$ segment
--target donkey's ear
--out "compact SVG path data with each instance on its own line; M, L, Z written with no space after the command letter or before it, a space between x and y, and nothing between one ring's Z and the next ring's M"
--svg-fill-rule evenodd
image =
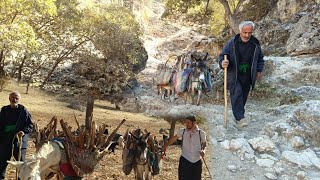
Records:
M129 129L127 129L123 136L124 140L128 140L127 139L129 135Z
M151 133L149 132L145 135L144 140L147 140L150 136Z
M28 166L32 169L36 167L40 162L41 161L35 160L28 162Z
M24 162L22 161L7 161L8 164L12 165L17 168L20 169Z
M141 140L141 137L138 137L131 133L130 132L131 137L132 137L137 141Z

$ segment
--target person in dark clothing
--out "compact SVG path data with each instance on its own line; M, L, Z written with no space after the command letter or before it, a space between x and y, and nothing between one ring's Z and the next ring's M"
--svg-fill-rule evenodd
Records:
M202 168L202 163L201 158L203 158L205 154L205 150L207 142L206 141L206 135L204 131L198 128L196 124L196 117L192 115L184 118L186 127L179 130L177 134L169 139L164 145L162 149L163 156L165 154L167 147L175 142L179 139L182 139L182 153L179 162L178 174L179 180L201 180Z
M229 90L233 114L235 118L236 127L242 128L248 125L248 119L244 117L245 111L245 106L250 90L254 88L256 80L260 80L262 76L262 72L264 67L264 56L259 42L257 38L252 35L255 25L252 21L244 21L239 24L240 33L231 38L224 47L218 58L220 68L227 68L227 89ZM225 55L227 55L227 60L223 60Z
M28 134L32 132L33 126L31 115L24 106L18 103L21 97L20 92L14 91L9 94L10 105L4 106L1 108L0 119L0 176L0 180L5 179L6 169L8 164L6 160L10 160L11 156L13 155L15 159L20 161L24 161L26 155L28 143ZM19 154L19 143L18 139L22 139L21 144L21 159L18 158Z

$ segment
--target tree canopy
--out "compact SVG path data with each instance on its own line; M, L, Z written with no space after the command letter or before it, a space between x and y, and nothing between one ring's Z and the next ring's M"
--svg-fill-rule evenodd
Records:
M165 0L165 10L164 17L185 17L184 20L210 24L211 29L213 35L217 35L221 34L225 30L231 28L234 33L238 33L238 25L241 21L246 20L251 20L253 21L261 19L264 15L270 11L276 1L276 0L269 1L257 0L251 0L247 1L243 0Z
M72 0L31 0L27 1L23 0L2 0L0 3L0 76L4 76L8 73L12 78L16 78L22 82L27 82L28 84L37 82L40 87L44 87L52 75L58 67L63 67L66 62L73 64L72 73L81 79L83 92L88 96L88 117L92 116L92 111L94 100L105 95L117 94L128 82L137 73L143 69L147 58L147 54L140 39L142 34L139 23L136 20L130 9L120 4L109 4L96 1ZM33 80L35 75L38 80Z

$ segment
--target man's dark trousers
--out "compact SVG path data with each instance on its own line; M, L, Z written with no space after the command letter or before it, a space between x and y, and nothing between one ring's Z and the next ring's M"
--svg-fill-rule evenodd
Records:
M233 114L236 120L239 121L244 118L245 110L245 104L246 104L250 89L251 85L251 82L250 77L246 76L238 76L238 79L235 85L235 87L233 91L230 91L230 96Z
M178 171L179 176L179 180L201 180L202 166L202 161L200 160L194 163L189 162L189 161L182 156L181 155L179 162L179 167Z

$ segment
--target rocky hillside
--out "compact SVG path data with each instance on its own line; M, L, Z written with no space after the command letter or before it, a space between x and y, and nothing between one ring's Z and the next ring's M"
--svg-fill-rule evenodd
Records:
M267 55L287 55L292 56L308 54L319 54L320 50L320 33L319 29L320 21L320 0L298 0L294 1L288 0L278 0L275 8L265 17L261 21L257 23L258 29L255 35L261 40Z

